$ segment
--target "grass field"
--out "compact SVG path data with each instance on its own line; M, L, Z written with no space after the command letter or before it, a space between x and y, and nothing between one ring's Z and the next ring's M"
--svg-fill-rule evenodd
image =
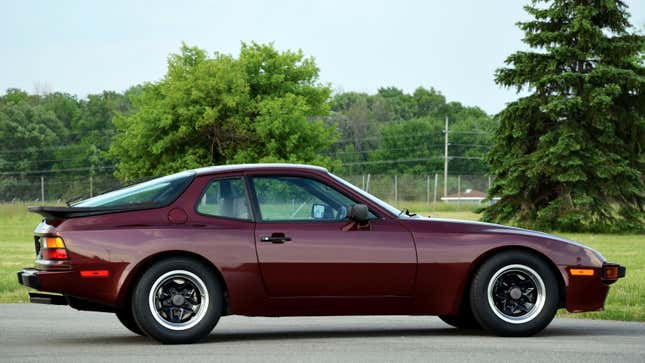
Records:
M585 244L598 250L610 261L620 263L627 267L627 277L612 286L606 305L606 311L580 314L560 314L570 317L621 320L645 321L645 235L579 234L564 234L559 235ZM27 289L17 284L15 272L23 267L32 265L34 258L33 230L40 219L38 215L26 212L26 206L22 204L2 204L0 208L0 303L17 302L28 302ZM437 204L428 206L424 203L395 203L400 207L406 207L419 214L440 217L476 220L479 216L473 212L474 205Z

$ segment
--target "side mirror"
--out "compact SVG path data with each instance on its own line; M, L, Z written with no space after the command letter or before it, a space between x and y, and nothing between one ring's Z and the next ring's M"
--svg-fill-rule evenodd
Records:
M347 214L348 218L357 222L362 223L369 221L369 211L367 206L363 204L356 204L348 207L348 211Z

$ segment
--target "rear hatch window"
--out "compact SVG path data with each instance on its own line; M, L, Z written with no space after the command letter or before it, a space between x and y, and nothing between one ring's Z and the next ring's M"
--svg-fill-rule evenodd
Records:
M73 204L72 207L101 207L124 206L134 206L139 205L160 206L169 204L176 200L180 195L192 181L195 175L195 171L186 171L176 174L154 179L96 196Z

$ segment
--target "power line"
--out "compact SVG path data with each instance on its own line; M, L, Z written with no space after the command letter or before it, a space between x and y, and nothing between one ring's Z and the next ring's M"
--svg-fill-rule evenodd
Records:
M350 162L341 164L345 166L357 165L380 164L402 163L405 162L415 162L437 160L443 160L445 157L429 157L425 158L415 158L407 159L385 160L362 161L360 162ZM462 159L483 160L483 157L477 157L455 156L450 156L449 159Z
M444 134L440 132L424 132L426 133L402 134L387 136L382 135L376 136L364 137L357 139L350 138L336 141L334 144L348 143L358 141L376 140L389 139L394 139L415 136L419 136L440 135Z
M430 144L422 146L407 148L394 148L378 149L380 148L375 149L360 151L340 151L330 152L326 155L334 156L340 154L348 154L352 155L359 154L368 154L378 152L404 151L427 150L429 150L434 148L441 147L444 145L436 144Z
M0 175L9 175L32 174L50 174L62 172L79 171L102 170L111 170L115 168L115 165L111 165L109 166L83 167L79 168L74 168L51 170L36 170L20 171L16 171L0 172Z
M53 164L57 162L78 161L86 161L84 160L80 160L77 158L62 158L60 159L42 159L32 160L28 159L14 160L10 160L0 159L0 162L3 161L7 163L27 163L31 164L46 163L51 163Z
M105 145L99 144L91 144L87 145L75 144L73 145L67 145L57 146L45 147L35 148L28 146L22 149L4 150L0 151L0 154L9 153L32 152L36 151L57 150L67 149L82 148L86 148L90 146L100 147Z
M410 133L403 134L391 135L383 135L363 137L356 139L352 138L348 138L340 140L337 140L334 144L350 143L358 141L377 140L390 139L394 139L410 137L426 136L437 135L444 135L444 131L434 131L430 132ZM450 131L451 134L461 134L484 135L493 135L493 133L482 131Z
M429 151L438 148L443 148L445 144L428 144L420 146L415 147L395 148L378 148L369 150L359 151L335 151L327 153L327 155L332 156L341 154L345 155L368 154L378 152L404 151L427 150ZM470 144L457 144L449 143L448 146L454 146L480 148L490 148L492 145Z

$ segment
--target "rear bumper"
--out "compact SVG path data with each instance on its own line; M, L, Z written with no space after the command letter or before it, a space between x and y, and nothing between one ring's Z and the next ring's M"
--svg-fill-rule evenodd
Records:
M49 271L30 268L26 268L17 272L17 278L19 283L23 285L37 290L65 294L71 293L74 288L79 285L79 281L78 274L70 270L54 271Z
M23 285L40 291L41 285L40 280L37 274L37 270L33 269L24 269L17 272L18 282Z
M30 303L48 304L53 305L69 305L68 299L64 295L49 294L33 292L29 292Z
M64 272L43 271L34 269L23 269L17 273L18 282L23 285L35 289L54 292L56 293L29 292L29 298L31 303L58 305L68 305L73 308L79 310L91 311L114 312L114 308L101 302L95 301L88 299L76 297L65 292L56 284L60 281L64 281L73 273L68 271Z
M68 305L68 301L66 297L62 295L50 294L35 292L29 292L29 299L31 303L49 304L56 305ZM23 285L37 290L41 289L41 281L38 274L38 270L32 269L24 269L17 272L18 282Z

